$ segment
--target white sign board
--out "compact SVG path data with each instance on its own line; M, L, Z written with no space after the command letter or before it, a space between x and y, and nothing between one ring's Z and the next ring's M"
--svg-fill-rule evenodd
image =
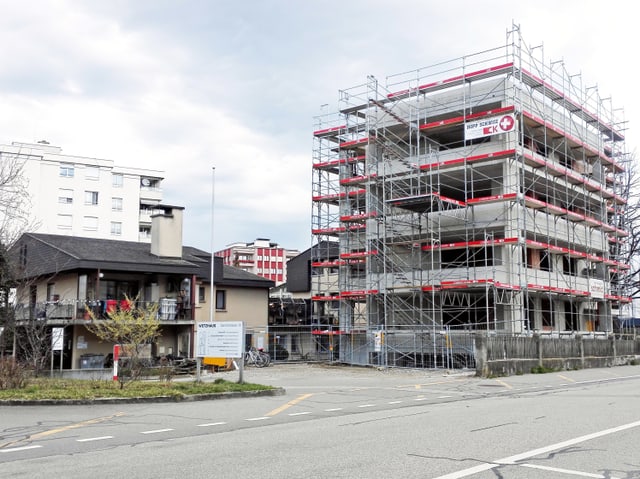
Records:
M589 287L592 298L601 299L605 298L605 285L603 280L593 279L589 279Z
M479 138L495 135L512 131L515 129L516 122L514 114L504 114L506 115L497 116L489 118L485 118L474 121L468 122L465 125L465 140L469 140Z
M381 352L382 350L382 346L384 342L384 333L380 331L376 332L375 331L374 342L374 351L377 352Z
M52 328L52 351L59 351L63 350L64 328Z
M202 322L197 324L197 357L210 357L239 358L243 356L244 322Z

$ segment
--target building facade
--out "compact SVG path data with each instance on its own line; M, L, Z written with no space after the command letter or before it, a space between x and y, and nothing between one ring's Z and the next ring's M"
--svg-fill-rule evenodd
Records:
M151 217L162 200L162 171L118 166L111 160L75 156L63 154L61 148L44 142L34 143L13 142L9 145L0 145L0 158L21 161L31 197L29 231L41 233L147 242L151 240Z
M157 306L162 334L147 352L151 358L166 355L194 357L197 323L204 321L244 321L249 344L267 346L268 310L268 294L274 282L231 266L223 265L221 258L214 258L215 264L211 267L211 253L181 245L182 207L166 207L163 212L153 216L153 237L150 244L136 241L125 241L25 232L9 252L17 281L14 306L16 337L29 332L34 324L57 329L64 335L63 348L54 358L61 370L83 368L87 357L106 357L112 350L113 345L101 341L84 327L92 317L107 321L109 312L122 308L131 308L131 300L141 307L151 303ZM0 351L13 351L20 356L20 340L10 341L7 334L0 337Z
M285 248L276 243L264 238L258 238L254 242L248 243L234 243L227 246L226 248L215 253L215 255L223 258L224 264L234 266L241 269L274 281L278 285L285 283L287 280L287 274L286 263L292 258L298 255L299 251Z
M626 152L618 110L594 88L583 89L580 78L569 74L562 63L544 64L541 49L530 51L524 47L518 28L511 30L505 46L387 78L385 84L370 76L364 84L341 92L338 112L319 116L314 134L312 231L318 245L339 241L339 257L335 260L329 250L313 263L315 319L320 326L326 303L339 305L339 320L332 333L338 336L341 359L354 363L429 366L440 364L453 350L472 350L472 344L452 345L452 338L460 331L483 331L509 335L593 333L612 331L613 314L630 301L622 280L629 267L624 262L627 232L624 228L625 199L622 193ZM337 280L321 271L338 268Z

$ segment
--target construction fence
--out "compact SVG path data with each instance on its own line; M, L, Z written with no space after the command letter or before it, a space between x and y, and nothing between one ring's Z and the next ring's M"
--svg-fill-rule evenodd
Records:
M286 356L280 353L278 359L292 361L313 361L375 367L475 370L479 376L497 376L530 373L534 370L559 369L577 369L610 366L631 363L640 353L640 336L590 333L580 334L540 333L518 336L469 331L449 330L416 332L412 331L354 331L347 333L338 330L280 326L269 330L269 351L286 351Z

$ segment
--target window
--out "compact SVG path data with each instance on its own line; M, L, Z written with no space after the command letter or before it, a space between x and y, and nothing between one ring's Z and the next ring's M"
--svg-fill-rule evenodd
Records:
M71 229L72 227L72 215L57 214L57 225L59 229Z
M98 227L98 217L89 216L85 216L83 219L83 229L86 231L97 231Z
M118 236L122 235L122 223L120 222L111 222L111 235Z
M123 186L123 175L121 174L115 174L115 172L112 176L112 186L118 188Z
M203 286L199 286L198 291L198 299L199 303L204 303L206 302L206 298L205 287Z
M98 192L94 191L85 191L85 205L98 205Z
M112 211L122 211L123 203L123 199L118 197L112 197Z
M59 189L59 191L58 202L62 204L72 204L73 202L73 190L69 189Z
M61 164L60 167L60 173L59 173L61 177L74 177L74 166L71 164Z
M226 309L226 290L216 290L216 309L218 309L222 310Z
M100 173L99 167L93 166L87 166L85 170L85 177L86 179L97 180L99 179L99 171Z

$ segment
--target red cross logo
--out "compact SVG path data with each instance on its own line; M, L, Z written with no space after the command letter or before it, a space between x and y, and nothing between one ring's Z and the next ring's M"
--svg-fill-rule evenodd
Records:
M500 129L505 132L507 132L513 129L514 127L514 122L515 124L513 117L507 115L507 116L502 117L499 123Z

